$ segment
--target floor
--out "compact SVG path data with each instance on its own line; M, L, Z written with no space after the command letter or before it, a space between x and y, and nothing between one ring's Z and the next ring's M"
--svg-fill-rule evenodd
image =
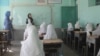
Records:
M12 47L13 52L11 53L9 53L9 52L4 55L5 56L20 56L19 53L20 55L20 50L21 44L20 46L20 41L13 41L12 44L13 44ZM63 56L78 56L74 51L65 45L63 45Z

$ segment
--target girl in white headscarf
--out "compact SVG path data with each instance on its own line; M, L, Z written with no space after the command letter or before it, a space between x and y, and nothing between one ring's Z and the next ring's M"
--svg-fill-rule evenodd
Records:
M97 29L93 31L92 34L93 35L98 35L99 37L100 33L100 23L97 28L95 28Z
M73 23L68 23L68 29L66 30L70 31L74 30L72 24Z
M100 36L100 23L97 28L97 29L92 32L93 35L97 35ZM98 56L100 56L100 48L99 51L97 55Z
M93 25L90 23L89 22L86 26L87 37L88 36L90 36L90 33L89 32L93 31Z
M40 26L39 32L39 36L41 37L43 37L41 36L46 34L46 30L47 26L45 22L43 22Z
M75 29L80 29L80 25L78 20L75 25Z
M21 45L21 47L20 56L45 56L44 53L43 48L43 44L39 39L38 32L35 26L33 24L32 26L32 22L31 24L29 18L28 21L27 27L25 33L26 33L28 34L24 36L25 38L25 40L21 42L22 47Z
M57 39L57 35L55 30L52 24L49 24L47 27L47 31L45 36L44 34L44 39Z
M89 22L86 26L85 31L86 29L87 36L86 40L88 43L88 45L91 49L91 43L95 42L94 41L94 39L90 38L89 38L91 34L89 33L93 31L93 25L90 23Z

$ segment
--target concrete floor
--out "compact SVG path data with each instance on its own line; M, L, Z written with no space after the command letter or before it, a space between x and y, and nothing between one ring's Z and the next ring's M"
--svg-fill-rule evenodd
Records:
M12 48L13 52L11 53L9 53L9 52L4 55L5 56L20 56L19 53L20 55L20 50L21 44L20 46L20 41L13 41L12 44L13 44ZM65 45L63 45L63 56L78 56L74 51Z

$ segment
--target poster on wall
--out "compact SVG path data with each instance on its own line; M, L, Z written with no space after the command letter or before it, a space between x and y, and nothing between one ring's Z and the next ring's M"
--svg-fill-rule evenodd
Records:
M47 0L37 0L37 4L44 5L42 4L47 4Z
M48 3L60 3L58 4L62 3L62 0L47 0Z

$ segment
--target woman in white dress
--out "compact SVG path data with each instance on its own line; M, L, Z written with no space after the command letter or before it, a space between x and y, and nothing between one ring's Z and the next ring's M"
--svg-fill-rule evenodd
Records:
M57 35L55 30L52 24L49 24L47 27L47 31L45 36L44 34L44 39L57 39Z
M38 32L35 26L33 25L32 24L28 18L28 23L24 33L24 41L21 42L22 47L21 45L21 47L20 56L45 56L44 53L43 48L43 44L39 39Z
M44 37L42 36L46 34L47 26L45 22L43 22L40 26L39 33L39 37Z

